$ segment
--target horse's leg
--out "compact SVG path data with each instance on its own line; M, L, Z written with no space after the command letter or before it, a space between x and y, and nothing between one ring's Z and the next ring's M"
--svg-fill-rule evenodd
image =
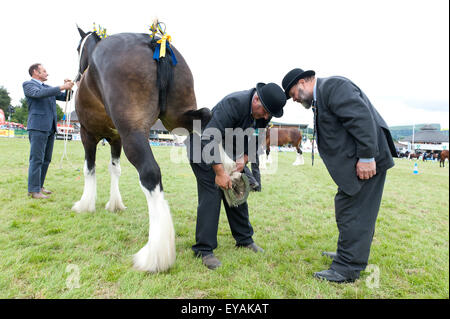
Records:
M105 207L108 210L112 212L124 210L126 208L123 203L122 200L119 188L119 179L121 174L120 159L121 150L122 146L120 138L110 141L111 151L111 161L109 165L109 169L111 177L110 198L108 202Z
M270 155L271 150L270 147L270 142L266 147L266 160L267 158L266 162L268 163L272 163L272 159Z
M97 138L91 135L81 126L80 133L85 152L85 156L84 173L85 180L83 193L81 199L73 205L72 210L79 212L87 211L91 212L95 211L96 193L96 185L95 166L96 150L96 146L98 142Z
M297 151L297 156L296 160L293 165L304 165L304 159L302 154L301 145L301 136L295 147Z
M175 261L175 233L169 207L167 202L164 198L164 194L161 181L161 174L160 169L154 157L148 142L148 134L137 132L133 132L126 135L121 135L124 151L127 157L136 168L139 174L140 185L146 197L149 211L149 238L147 244L134 255L134 267L139 270L153 272L164 271L171 267Z

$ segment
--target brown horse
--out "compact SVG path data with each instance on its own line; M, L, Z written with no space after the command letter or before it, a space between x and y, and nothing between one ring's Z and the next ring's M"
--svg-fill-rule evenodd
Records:
M418 153L412 152L413 153L409 153L408 158L409 159L419 159L421 155L422 154Z
M168 203L164 198L160 169L154 157L149 144L149 131L159 117L167 129L184 128L188 131L192 131L193 119L199 119L203 126L210 118L210 111L206 109L197 110L192 74L181 54L172 46L165 57L160 57L158 61L153 59L154 50L159 48L155 38L151 39L149 34L125 33L118 34L102 39L94 32L86 33L78 27L81 38L78 49L79 55L79 86L76 96L76 112L81 125L80 133L85 152L85 162L84 169L85 183L82 198L71 208L78 212L95 210L96 190L95 163L97 143L104 138L108 141L111 147L111 161L109 166L111 177L110 199L106 206L107 211L125 210L119 190L119 177L121 173L119 161L122 146L128 159L138 171L140 185L147 200L150 226L148 242L134 257L134 265L136 269L153 272L164 271L171 267L175 261L175 234ZM176 55L177 65L172 55Z
M449 160L449 151L447 150L443 150L440 155L440 167L445 167L445 161L446 159Z
M296 148L297 152L297 158L293 165L300 165L304 164L304 162L301 148L302 136L301 131L295 128L272 128L274 127L266 129L266 154L268 158L270 151L270 146L282 146L290 144ZM275 137L277 136L276 143L270 141L275 141L274 137L270 138L272 134L276 134Z

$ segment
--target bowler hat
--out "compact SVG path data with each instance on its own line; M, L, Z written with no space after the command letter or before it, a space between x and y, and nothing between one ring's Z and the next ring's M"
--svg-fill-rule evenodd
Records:
M293 85L294 86L297 82L297 81L303 78L304 78L315 75L315 73L313 70L303 71L303 70L299 68L295 68L288 73L286 75L283 79L282 81L282 85L287 99L290 99L289 92Z
M283 115L283 108L286 103L286 98L284 93L282 89L277 84L273 83L267 83L269 84L261 83L257 83L256 87L257 93L261 101L264 108L268 112L273 116L278 118Z

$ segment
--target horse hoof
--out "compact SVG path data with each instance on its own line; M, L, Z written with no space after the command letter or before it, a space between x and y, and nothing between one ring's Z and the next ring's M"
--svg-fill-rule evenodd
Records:
M174 264L175 260L175 252L174 247L165 247L168 248L165 254L161 254L161 251L157 251L157 248L147 243L144 247L140 249L138 253L133 256L134 269L141 271L145 271L153 273L159 272L163 272L167 270Z
M95 203L92 205L91 203L87 203L82 201L78 201L73 205L72 210L78 213L85 212L94 212L95 210Z
M111 212L116 212L125 210L126 208L122 202L114 202L110 201L105 205L105 209Z

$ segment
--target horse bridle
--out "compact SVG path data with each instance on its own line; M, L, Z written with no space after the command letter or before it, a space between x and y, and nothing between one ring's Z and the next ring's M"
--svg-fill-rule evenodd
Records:
M78 66L79 66L77 75L76 76L74 82L75 82L78 77L80 77L80 81L83 74L80 70L81 64L80 66L82 53L83 52L84 46L89 36L93 34L94 33L89 33L82 41L80 45L80 49L78 53L79 53L78 60Z

